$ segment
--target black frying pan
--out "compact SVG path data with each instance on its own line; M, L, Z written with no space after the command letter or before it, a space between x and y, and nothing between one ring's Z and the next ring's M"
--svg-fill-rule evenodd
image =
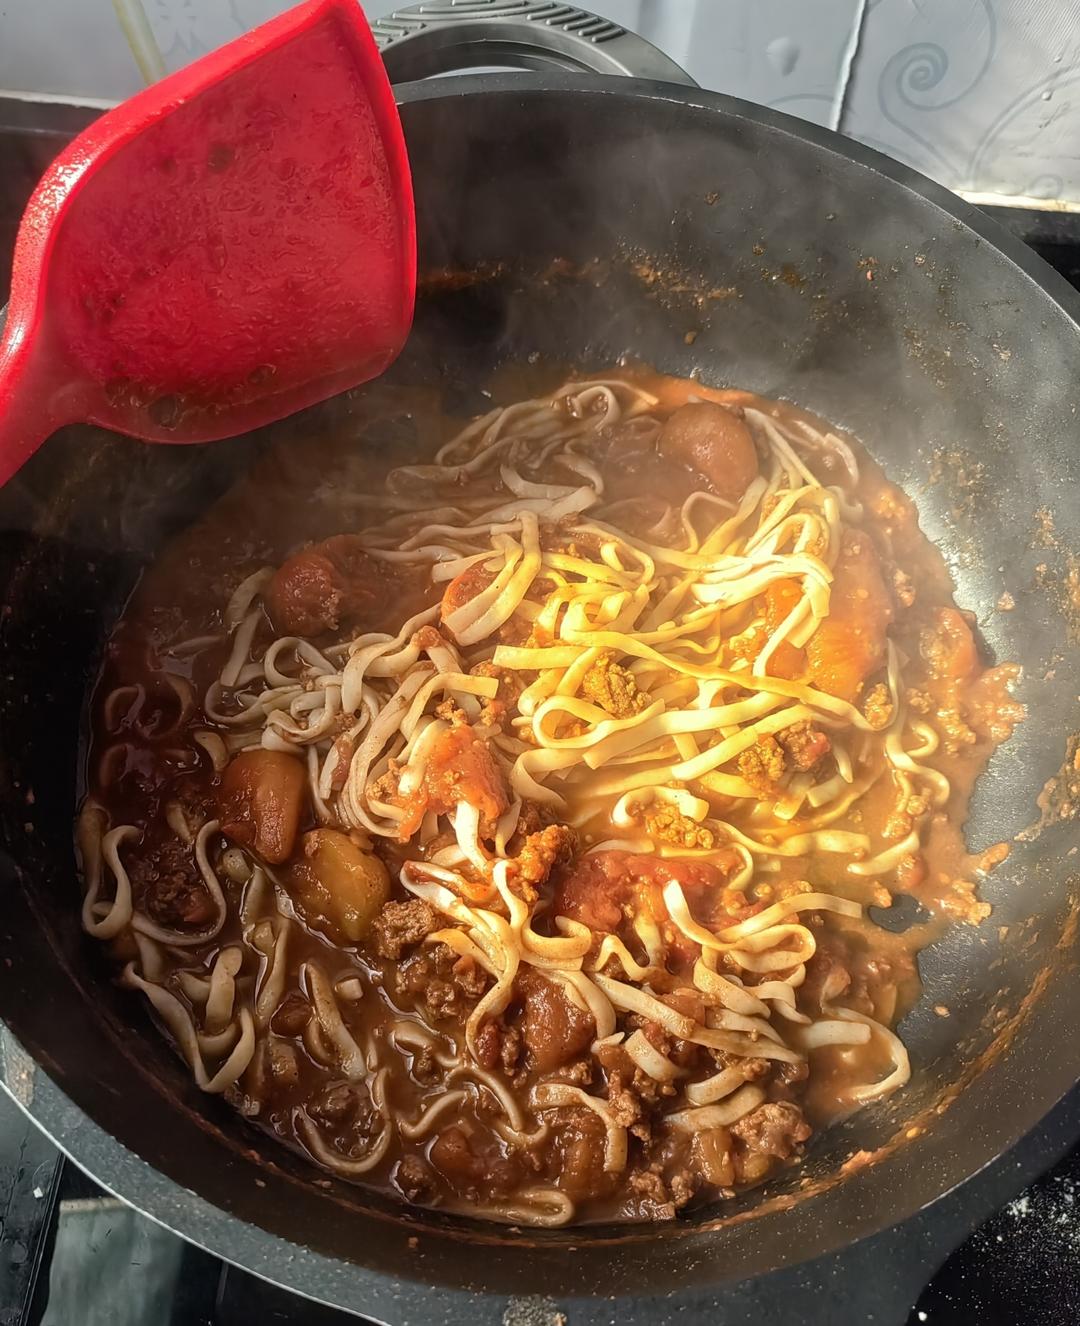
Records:
M1079 834L1052 794L1046 827L1020 842L983 888L996 913L981 929L956 929L921 961L928 995L902 1027L918 1071L908 1089L819 1138L806 1162L758 1193L665 1226L524 1233L411 1211L318 1173L197 1091L136 1000L110 986L101 957L80 932L70 826L77 793L77 732L103 640L142 564L249 464L270 434L204 448L149 448L120 439L58 434L1 497L0 814L3 829L0 994L6 1083L17 1099L99 1181L187 1237L279 1283L390 1323L553 1319L544 1297L568 1310L572 1322L661 1321L705 1310L728 1321L871 1320L868 1298L902 1262L928 1275L933 1255L916 1221L889 1262L890 1239L848 1246L914 1215L1022 1138L1080 1076L1080 993L1074 932ZM414 170L424 266L474 274L427 289L397 380L449 383L460 409L484 408L476 390L500 364L534 354L601 368L625 352L667 371L790 398L857 433L917 500L926 532L947 551L961 604L977 612L989 654L1023 663L1028 718L979 784L967 832L974 847L1014 836L1040 818L1035 799L1074 753L1080 656L1069 576L1080 541L1080 423L1076 411L1080 308L1071 290L1030 253L944 190L848 140L718 95L652 81L548 73L473 76L401 87L402 112ZM525 37L503 24L495 55L406 26L390 72L427 73L442 59L519 63ZM351 424L342 398L277 429L295 437ZM559 60L619 67L632 61L603 39ZM878 1321L903 1321L900 1287ZM949 1209L957 1236L965 1219L962 1195ZM1004 589L1016 600L1010 613L994 608ZM802 1271L777 1269L824 1257Z

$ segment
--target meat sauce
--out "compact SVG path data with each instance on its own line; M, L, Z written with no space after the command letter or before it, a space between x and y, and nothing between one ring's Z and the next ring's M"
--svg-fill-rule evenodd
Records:
M271 1046L262 1075L241 1078L229 1095L260 1127L310 1152L294 1123L301 1105L337 1156L362 1157L380 1122L371 1082L349 1080L314 1054L308 964L318 964L339 993L353 1037L399 1050L388 1088L396 1116L409 1120L491 981L475 957L437 939L446 919L398 883L407 842L427 816L451 814L463 798L477 809L480 835L493 835L511 804L511 789L476 726L448 724L415 788L387 785L386 800L401 815L398 842L322 822L303 762L278 750L229 748L230 729L204 712L201 702L229 655L220 613L242 577L267 564L275 567L251 644L253 656L281 635L301 636L323 650L361 630L396 633L407 618L441 604L444 617L490 586L494 572L475 564L446 585L402 565L372 558L352 533L364 523L341 495L379 491L388 462L324 440L318 448L319 491L297 492L297 475L286 459L272 456L148 571L110 645L94 701L87 778L93 797L142 835L127 857L136 907L161 924L198 934L214 911L204 878L167 824L216 818L227 841L263 862L294 912L281 998L269 1020ZM822 691L886 717L890 701L881 684L888 638L907 659L908 702L946 734L937 762L951 784L923 845L902 854L887 878L853 882L835 855L785 856L765 884L739 882L740 855L670 809L650 823L668 842L709 849L707 859L664 858L616 843L604 817L568 829L549 809L526 804L512 836L523 897L540 900L538 930L554 937L555 915L619 939L642 959L640 919L655 927L667 957L653 987L675 1012L705 1022L685 985L697 951L669 921L663 887L677 880L699 922L715 930L745 922L806 878L877 906L909 893L936 918L931 925L900 935L835 916L821 929L800 996L806 1007L826 1008L836 1001L892 1026L921 994L915 954L937 924L983 918L961 832L973 779L1022 713L1007 691L1013 668L983 666L970 617L956 608L942 558L920 533L913 506L860 451L859 497L871 514L862 529L846 532L836 565L829 617L805 646L782 645L771 657L769 676L810 678ZM605 1127L594 1111L570 1104L547 1112L544 1145L507 1146L491 1094L465 1094L420 1141L399 1137L361 1181L395 1191L407 1201L485 1211L545 1183L567 1194L586 1220L669 1218L690 1203L754 1184L800 1155L812 1131L851 1110L850 1084L878 1071L879 1046L816 1050L807 1064L741 1059L747 1082L765 1091L761 1105L731 1125L684 1138L656 1130L655 1119L676 1086L647 1076L619 1043L600 1044L593 1015L538 967L522 967L503 1007L478 1030L474 1054L481 1070L523 1097L538 1081L600 1091L629 1138L631 1162L619 1175L605 1169ZM760 471L744 408L801 418L791 407L666 379L649 379L668 419L657 438L620 445L617 432L596 455L613 501L640 502L625 524L651 525L659 505L676 506L701 487L734 510ZM832 757L829 733L808 723L748 752L738 769L764 795L785 770L820 771ZM894 844L909 838L913 812L881 778L859 803L860 829ZM682 1077L700 1075L717 1057L645 1016L629 1021ZM641 712L631 673L608 657L584 688L590 702L614 715ZM200 954L207 959L241 938L245 879L231 878L225 861L226 924ZM761 601L766 635L784 621L796 599L781 581ZM491 669L500 687L487 716L512 710L521 685ZM112 945L121 963L134 955L123 934ZM342 725L341 770L356 748ZM714 811L731 812L730 800L705 790ZM802 828L798 815L776 831L793 836ZM752 657L766 636L742 645Z

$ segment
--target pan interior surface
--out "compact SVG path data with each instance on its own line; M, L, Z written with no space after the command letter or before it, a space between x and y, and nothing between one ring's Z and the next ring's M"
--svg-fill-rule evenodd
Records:
M439 384L455 412L486 409L480 388L506 366L537 359L593 371L628 358L673 374L789 399L854 433L916 502L925 533L945 551L961 606L976 613L988 655L1024 665L1018 692L1030 714L977 786L967 833L973 849L1021 836L980 890L995 912L980 928L956 927L921 960L926 996L901 1028L917 1071L908 1089L821 1135L803 1164L759 1192L666 1226L523 1233L412 1211L315 1171L196 1089L132 996L117 990L78 922L79 889L71 849L79 725L105 637L142 567L273 441L355 428L353 402L345 396L258 435L210 448L157 448L72 430L53 439L0 501L6 683L0 711L6 920L0 931L0 1015L77 1111L44 1121L92 1172L103 1155L71 1121L81 1110L132 1155L96 1177L173 1227L269 1277L348 1306L358 1267L388 1277L498 1292L541 1292L555 1280L569 1294L649 1293L749 1276L826 1251L903 1218L976 1171L1028 1129L1080 1074L1080 1042L1060 1032L1080 1016L1072 917L1078 890L1076 832L1063 808L1080 690L1080 612L1073 597L1080 537L1080 434L1073 387L1080 337L1065 288L949 210L943 193L868 154L850 158L830 138L722 98L618 81L526 76L409 87L402 108L415 179L424 281L413 338L391 377L402 384ZM270 1234L310 1250L288 1260ZM210 1229L206 1208L233 1216Z

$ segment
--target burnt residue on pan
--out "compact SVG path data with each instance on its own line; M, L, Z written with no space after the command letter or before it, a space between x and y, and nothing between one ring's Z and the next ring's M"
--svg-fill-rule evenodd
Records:
M1060 824L1075 821L1080 814L1080 733L1074 732L1067 736L1065 757L1060 768L1045 784L1037 799L1038 817L1017 835L1017 840L1024 842L1033 841L1047 829Z

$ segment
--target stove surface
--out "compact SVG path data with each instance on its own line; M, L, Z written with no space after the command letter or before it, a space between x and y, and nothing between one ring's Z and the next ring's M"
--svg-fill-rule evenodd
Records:
M0 1090L0 1326L324 1326L359 1320L279 1290L188 1244L104 1192L66 1160ZM1080 1321L1080 1145L1075 1148L1018 1197L1005 1203L939 1267L929 1260L918 1268L926 1286L910 1313L907 1326L971 1326L1059 1326ZM78 107L36 105L0 99L0 299L5 287L18 219L37 178L62 145L95 115ZM991 208L996 216L1080 289L1080 215ZM1045 1155L1047 1165L1080 1136L1080 1087L1023 1146L1028 1159L1022 1168L1032 1173L1030 1156ZM1020 1160L1008 1155L972 1183L1002 1194L1014 1190ZM902 1320L903 1305L889 1300L888 1234L875 1240L882 1258L882 1320ZM545 1312L544 1326L564 1317ZM833 1320L840 1326L847 1322L840 1308ZM948 1198L938 1218L947 1220Z

